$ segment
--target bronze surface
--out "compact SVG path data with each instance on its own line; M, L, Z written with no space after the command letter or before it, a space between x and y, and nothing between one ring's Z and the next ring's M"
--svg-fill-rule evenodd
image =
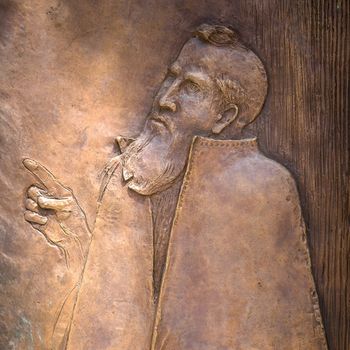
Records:
M324 342L317 300L304 243L304 231L294 181L286 170L262 155L256 148L253 161L245 151L239 151L240 162L235 163L234 148L250 133L259 134L259 144L265 153L287 166L296 176L307 225L313 266L330 349L348 349L347 261L348 241L347 208L347 149L346 64L349 50L343 45L348 34L349 4L320 2L307 4L285 1L207 2L205 6L197 1L152 3L130 2L12 1L0 1L0 51L2 62L0 90L1 133L1 236L0 349L65 349L68 338L70 348L143 348L153 338L153 347L166 349L290 347L322 348ZM258 52L268 70L269 96L261 117L241 134L239 130L256 116L267 88L242 62L249 62L249 51L234 52L235 59L230 61L227 51L214 49L229 39L240 43L239 36L223 29L216 41L202 27L201 34L187 42L191 32L203 22L233 24L247 43ZM141 156L134 153L133 138L138 139L154 95L154 122L160 130L167 117L183 116L182 122L172 123L174 139L171 158L178 161L161 181L154 181L162 171L161 165L169 150L164 138L155 139ZM281 205L268 206L281 213L268 224L270 241L249 240L254 231L240 242L241 226L265 222L257 212L266 210L263 203L270 196ZM234 195L249 190L235 185L234 179L241 183L240 172L230 170L235 164L250 164L243 182L265 171L276 174L250 183L250 203ZM198 92L196 84L186 82L190 61L205 71L191 70L209 89L191 99L179 92ZM251 262L256 264L254 274L269 267L270 279L280 281L278 285L251 274ZM194 135L235 140L228 141L196 138L192 147L191 162L186 164ZM121 157L111 147L117 134L128 135L128 140L119 137ZM273 226L278 222L289 233L284 242ZM230 205L217 212L217 198L229 199ZM238 330L243 323L252 329L248 336ZM289 263L281 273L282 264L273 264L274 257ZM221 245L220 237L243 245ZM102 177L98 175L109 157L113 157ZM188 124L185 116L206 118ZM210 225L220 227L213 236L218 240L212 241ZM255 251L262 264L257 263L247 251ZM22 169L23 158L25 167L35 175L35 181ZM244 250L249 263L243 262L238 252ZM245 274L234 270L234 263L241 264ZM290 191L289 200L283 201L283 191ZM195 241L199 231L208 239ZM178 60L175 53L186 42ZM228 281L234 276L241 288ZM236 335L225 336L228 326ZM214 156L201 158L201 150ZM229 254L214 255L215 248ZM211 48L202 40L200 36L215 45ZM157 95L155 90L163 79L163 85ZM238 209L222 216L231 206ZM262 315L261 302L265 308L266 321ZM187 186L199 174L201 179ZM239 306L230 310L232 300ZM176 205L178 220L173 223ZM171 78L165 73L168 65ZM231 180L226 187L225 176Z

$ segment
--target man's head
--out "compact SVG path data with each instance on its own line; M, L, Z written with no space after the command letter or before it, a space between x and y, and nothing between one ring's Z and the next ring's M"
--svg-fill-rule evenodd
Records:
M197 135L206 136L219 134L229 129L236 135L245 126L253 121L260 111L265 99L267 88L266 72L259 58L242 44L235 33L227 27L211 25L201 25L195 32L193 37L184 45L178 57L170 67L168 73L157 94L141 135L130 145L123 156L124 179L129 181L128 187L141 194L149 195L163 190L168 187L184 170L193 136Z

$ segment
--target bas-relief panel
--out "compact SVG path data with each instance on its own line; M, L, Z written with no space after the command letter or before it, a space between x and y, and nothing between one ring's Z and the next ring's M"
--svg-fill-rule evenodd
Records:
M25 95L17 95L13 118L17 121L24 104L32 105L36 100L38 116L16 155L17 161L25 156L24 165L35 177L35 181L16 164L14 176L21 177L26 184L16 196L16 203L34 229L26 228L28 244L11 243L4 261L13 267L13 282L20 271L24 284L8 283L25 302L3 310L8 343L12 348L131 349L193 349L316 348L325 348L317 298L309 269L309 258L305 243L305 235L294 181L285 169L262 155L255 139L244 137L244 127L256 118L265 98L267 85L264 67L255 54L243 45L234 31L220 27L200 27L176 57L182 43L174 34L169 37L170 54L161 61L150 86L146 84L133 92L126 84L124 92L116 91L115 100L103 94L117 81L132 79L136 58L127 56L130 64L118 73L108 74L120 58L112 55L118 44L90 43L88 38L94 35L103 37L111 28L101 26L94 34L84 19L75 19L75 25L85 27L87 44L83 50L75 43L81 39L73 35L66 41L36 46L31 52L22 47L24 79L17 81ZM55 23L56 31L69 14L63 5L50 8L37 1L35 10L42 11ZM68 69L55 71L46 84L47 74L52 68L40 54L54 55L59 48L60 54L54 59L61 63L73 60ZM41 33L32 31L28 37L36 44L40 35L52 37L53 32L41 16L34 19L47 28ZM156 79L160 80L171 55L174 59L156 97L151 101ZM57 97L44 104L37 99L42 83L48 90L46 94ZM146 119L133 115L124 105L138 105L138 113L146 114L149 106L153 106ZM15 35L22 36L35 21L24 16L15 20L28 25ZM116 155L110 151L116 130L128 137L117 137ZM22 261L10 258L17 245L22 249ZM82 166L73 174L69 162L86 164L86 172ZM37 71L27 72L33 58L38 62ZM74 52L77 48L85 63L74 61ZM86 156L87 148L96 150L96 160ZM105 167L98 181L98 176L109 153L112 159ZM11 135L15 135L28 124L24 120ZM72 115L63 122L59 117L66 112ZM96 182L101 184L99 196L94 188ZM146 61L144 69L145 80L149 82ZM195 26L188 25L188 39ZM35 85L26 87L27 81L36 81ZM99 46L103 47L103 55L98 56ZM148 93L148 103L140 105ZM94 89L101 91L96 96L90 92ZM110 79L98 80L99 74ZM78 73L73 69L76 62L79 67ZM27 259L35 264L23 264ZM71 152L74 147L83 151ZM95 206L99 210L95 220Z
M256 54L245 45L233 30L225 26L203 24L197 28L171 65L155 97L141 133L135 137L117 137L119 151L103 169L95 223L91 225L73 192L36 160L25 158L22 162L38 181L27 189L24 218L48 241L47 249L57 248L62 255L60 288L62 292L54 318L45 320L53 331L45 340L48 347L55 349L227 349L325 349L326 345L314 283L312 277L304 227L295 183L288 171L277 163L265 157L259 150L256 138L244 138L243 129L257 117L264 103L267 90L267 78L264 66ZM56 288L53 281L49 288Z

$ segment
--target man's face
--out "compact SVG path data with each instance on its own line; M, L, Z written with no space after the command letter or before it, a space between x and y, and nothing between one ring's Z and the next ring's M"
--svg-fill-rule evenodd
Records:
M149 195L166 189L184 171L190 146L194 135L209 135L219 112L215 100L216 85L210 75L208 63L212 61L210 56L215 51L196 39L191 39L183 48L176 61L170 66L169 71L156 96L150 113L147 119L143 130L139 137L131 144L123 155L123 169L124 179L129 181L128 186L140 194Z

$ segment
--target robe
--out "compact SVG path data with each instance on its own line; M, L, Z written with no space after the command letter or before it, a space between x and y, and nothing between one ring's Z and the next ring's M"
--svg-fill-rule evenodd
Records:
M133 193L122 180L120 167L115 170L104 193L73 317L67 349L74 350L268 350L307 350L327 349L317 296L311 270L305 230L295 182L289 172L281 165L263 155L258 148L256 139L236 140L218 140L194 137L171 231L166 264L157 305L153 303L152 273L153 267L153 233L149 198Z

